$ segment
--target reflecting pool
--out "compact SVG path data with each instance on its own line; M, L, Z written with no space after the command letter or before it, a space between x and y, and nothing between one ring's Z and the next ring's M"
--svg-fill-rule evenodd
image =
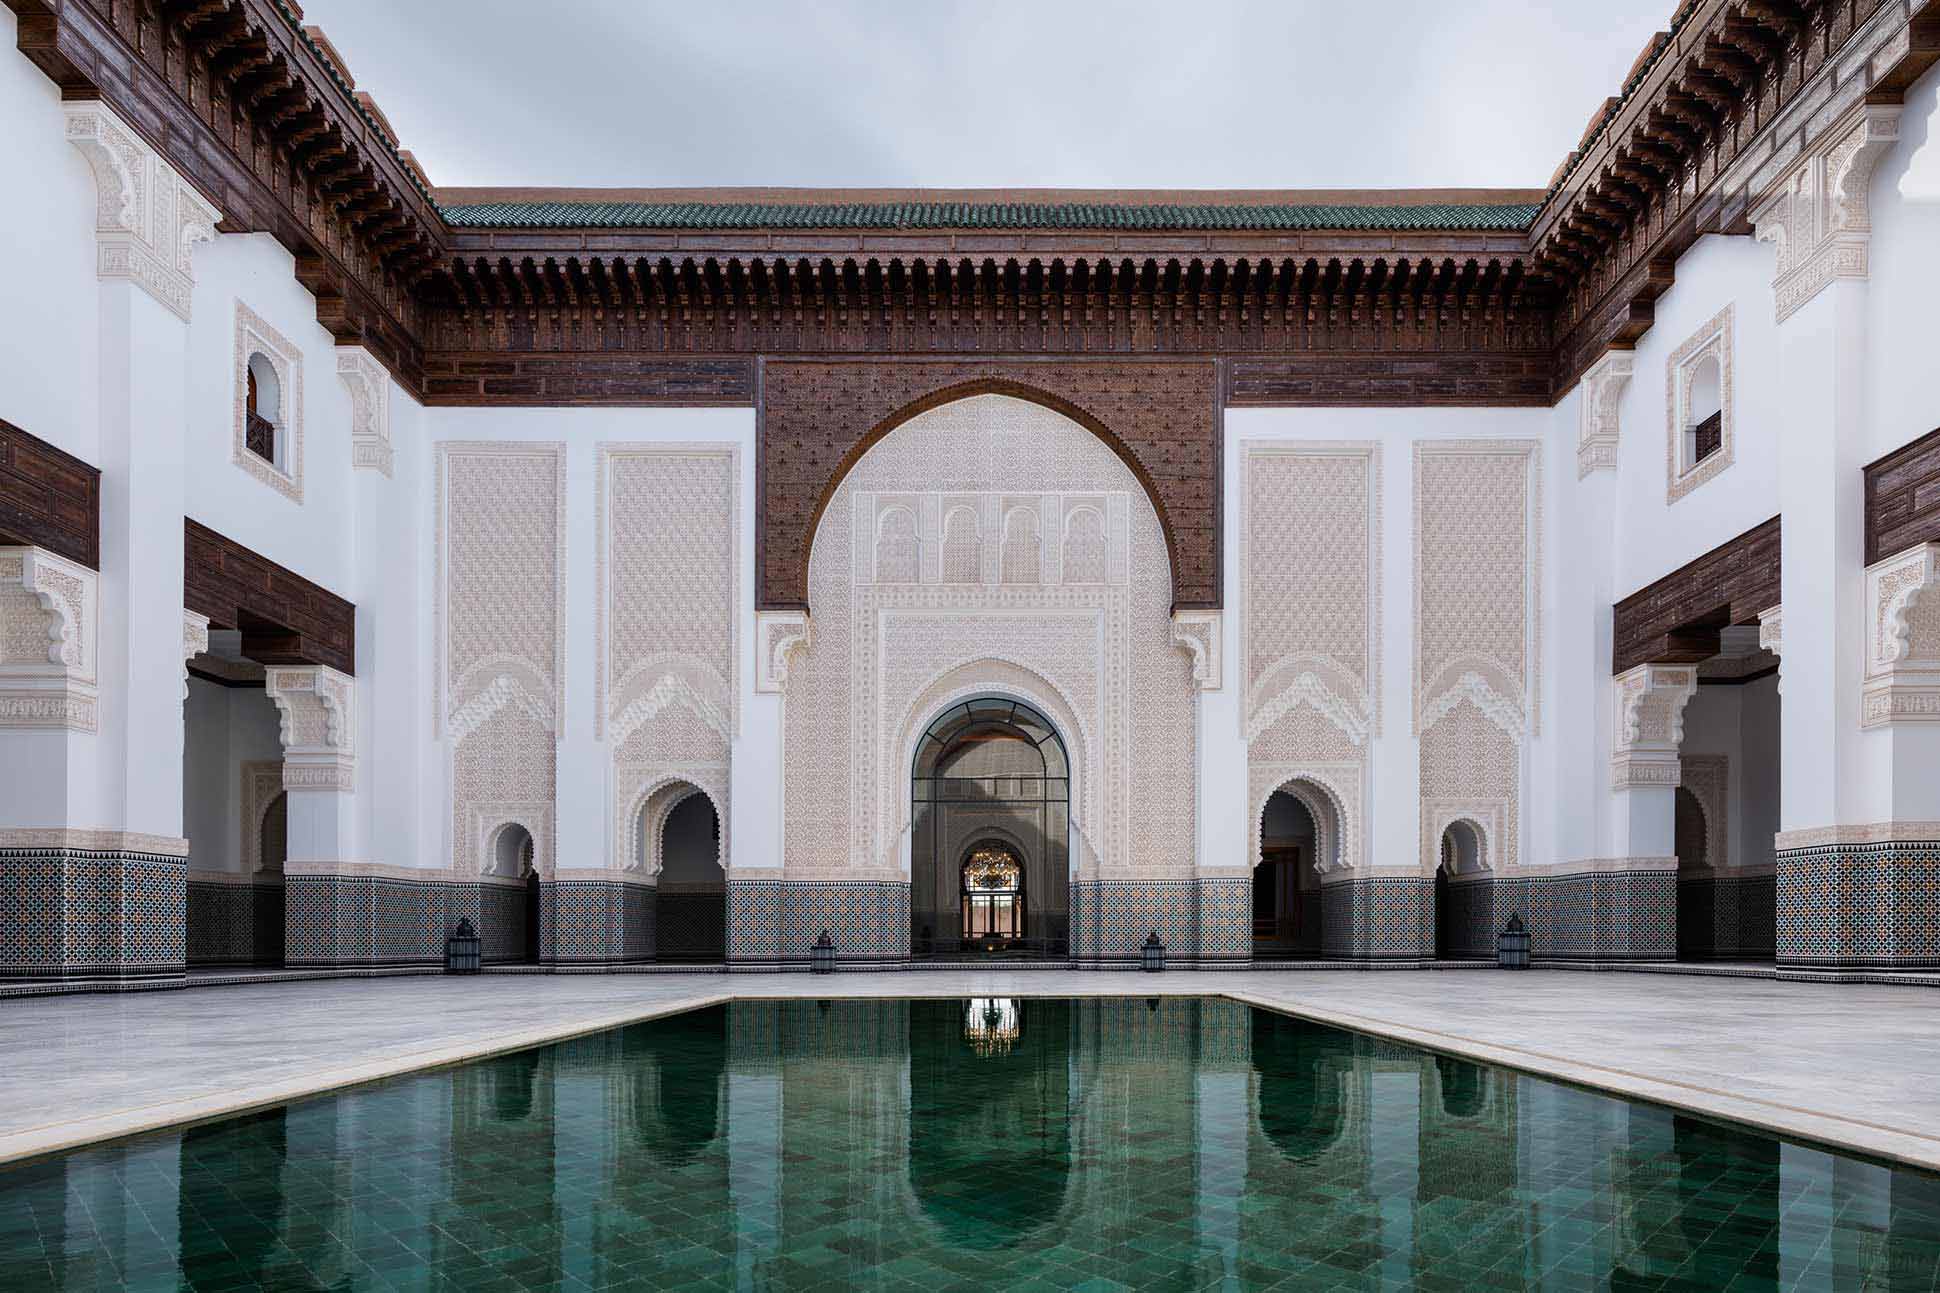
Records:
M1934 1290L1940 1280L1940 1179L1216 1000L988 1000L739 1003L0 1171L0 1289L378 1289L829 1288L1722 1289Z

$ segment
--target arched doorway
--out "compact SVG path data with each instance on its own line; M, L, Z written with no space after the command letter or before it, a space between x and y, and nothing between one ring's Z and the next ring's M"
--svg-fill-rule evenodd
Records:
M1677 879L1676 957L1680 960L1708 960L1716 958L1716 888L1711 882L1707 840L1708 824L1703 807L1690 788L1680 785L1674 792L1674 850L1678 862Z
M503 922L513 928L504 930L500 939L490 939L492 921L488 918L480 934L488 936L485 947L487 959L493 959L493 943L499 943L498 958L518 960L528 964L539 964L542 944L542 890L535 864L535 843L529 830L515 821L501 828L493 841L491 872L501 883L512 882L517 886L509 892L501 887L498 891L508 918Z
M719 963L725 959L727 910L725 871L721 859L719 814L710 796L692 784L678 781L647 797L636 823L645 868L656 875L655 959L677 963Z
M1337 838L1326 839L1311 804L1314 797L1291 785L1269 795L1260 823L1260 851L1253 873L1252 908L1254 957L1316 959L1324 955L1323 892L1321 882L1323 849L1338 848Z
M1471 821L1454 821L1443 832L1433 888L1435 940L1433 954L1436 961L1483 956L1493 937L1493 913L1489 908L1489 887L1476 883L1483 869L1481 832Z
M983 697L952 705L931 722L916 746L912 769L911 850L911 947L915 955L944 956L994 952L1064 955L1069 947L1070 768L1062 739L1052 724L1032 706L1009 698Z
M261 965L280 966L285 963L285 891L284 870L287 853L287 792L278 792L265 809L259 828L259 866L252 889L253 912L254 960Z

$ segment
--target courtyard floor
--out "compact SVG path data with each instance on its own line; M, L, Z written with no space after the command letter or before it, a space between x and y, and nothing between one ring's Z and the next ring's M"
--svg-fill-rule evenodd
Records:
M0 1006L0 1162L291 1099L342 1086L562 1038L734 998L1219 995L1462 1056L1534 1072L1908 1163L1940 1169L1940 996L1921 988L1581 972L1191 972L965 971L808 974L512 975L315 980L180 991L19 999Z

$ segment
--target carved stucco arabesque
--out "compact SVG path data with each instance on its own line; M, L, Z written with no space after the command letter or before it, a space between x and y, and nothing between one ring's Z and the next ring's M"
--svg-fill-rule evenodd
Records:
M1482 838L1482 865L1496 874L1514 873L1520 861L1525 746L1540 726L1541 461L1539 444L1527 439L1417 441L1414 448L1414 727L1419 740L1419 863L1422 875L1432 875L1440 862L1442 834L1455 821L1474 824Z
M1618 466L1621 441L1620 406L1635 371L1635 352L1611 349L1585 373L1580 384L1578 467L1579 480L1599 471L1614 472Z
M355 788L355 686L352 678L325 666L276 666L265 670L265 694L278 708L283 755L283 785L286 790L348 793Z
M1196 849L1193 656L1174 642L1165 539L1148 498L1122 461L1090 432L1049 409L1011 397L986 394L947 404L909 420L866 452L830 498L811 550L809 583L814 631L777 619L762 652L784 659L784 864L790 877L900 879L909 808L909 754L926 723L954 701L988 692L1026 700L1057 724L1073 761L1074 860L1080 876L1183 877L1193 874Z
M1730 758L1723 754L1687 754L1680 756L1680 783L1693 797L1702 813L1705 827L1705 869L1713 871L1730 868L1729 798Z
M1759 241L1773 243L1777 251L1774 290L1777 321L1783 322L1836 280L1864 280L1869 275L1870 185L1876 165L1899 139L1900 105L1861 103L1823 132L1770 183L1765 195L1754 204L1751 219Z
M1687 665L1641 664L1613 679L1613 746L1611 760L1611 787L1618 791L1636 788L1676 788L1680 783L1680 748L1683 737L1683 714L1697 686L1697 669Z
M1940 543L1920 544L1874 564L1866 572L1868 614L1865 674L1862 684L1861 727L1874 728L1900 723L1940 721L1940 598L1927 595L1940 579Z
M0 547L0 728L50 728L92 733L98 727L98 578L96 572L39 547Z
M448 441L437 444L434 459L436 558L434 582L434 735L444 739L450 768L452 871L462 875L480 875L491 866L491 842L506 825L516 823L532 834L537 873L551 876L556 854L556 750L564 728L563 615L566 480L563 442Z
M186 322L190 319L193 282L192 253L195 243L213 240L221 214L102 101L65 102L65 137L87 158L96 183L97 274L101 280L133 282Z
M671 809L696 789L707 796L718 818L721 860L728 860L730 749L738 727L739 448L731 443L601 443L596 460L596 535L595 710L599 733L610 743L611 779L610 867L658 872L659 834Z
M1249 441L1242 443L1240 506L1239 668L1246 699L1241 709L1242 735L1248 744L1249 863L1259 857L1262 818L1271 794L1283 788L1306 804L1321 836L1316 865L1323 874L1365 866L1368 744L1380 729L1381 446L1375 442Z
M337 349L337 373L351 400L352 421L351 426L352 462L354 470L374 470L389 478L392 474L394 456L389 427L389 378L387 372L369 352L360 346L344 346Z

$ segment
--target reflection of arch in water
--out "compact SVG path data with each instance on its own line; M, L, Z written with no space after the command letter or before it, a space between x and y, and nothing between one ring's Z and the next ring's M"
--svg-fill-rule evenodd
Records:
M622 1034L622 1051L631 1084L630 1110L632 1130L641 1148L659 1165L675 1169L696 1162L718 1136L721 1127L722 1091L727 1065L727 1009L719 1006L636 1025Z
M1069 1060L1071 1002L1029 999L1016 1001L1016 1037L1006 1048L985 1046L967 1035L963 1003L949 1003L954 1009L912 1011L908 1162L911 1188L922 1214L938 1227L944 1239L955 1247L986 1251L1015 1247L1061 1215L1070 1186L1072 1095Z
M1450 1056L1436 1055L1435 1060L1439 1080L1441 1104L1444 1113L1452 1117L1471 1119L1479 1116L1484 1108L1486 1075L1481 1065Z
M1262 1134L1287 1159L1298 1162L1314 1159L1336 1145L1345 1133L1347 1119L1342 1086L1353 1060L1354 1036L1332 1028L1262 1010L1253 1011L1251 1061L1257 1081L1256 1116Z
M501 1122L518 1122L530 1117L534 1108L536 1083L541 1063L541 1052L535 1049L512 1053L487 1062L493 1094L491 1113L493 1120Z

